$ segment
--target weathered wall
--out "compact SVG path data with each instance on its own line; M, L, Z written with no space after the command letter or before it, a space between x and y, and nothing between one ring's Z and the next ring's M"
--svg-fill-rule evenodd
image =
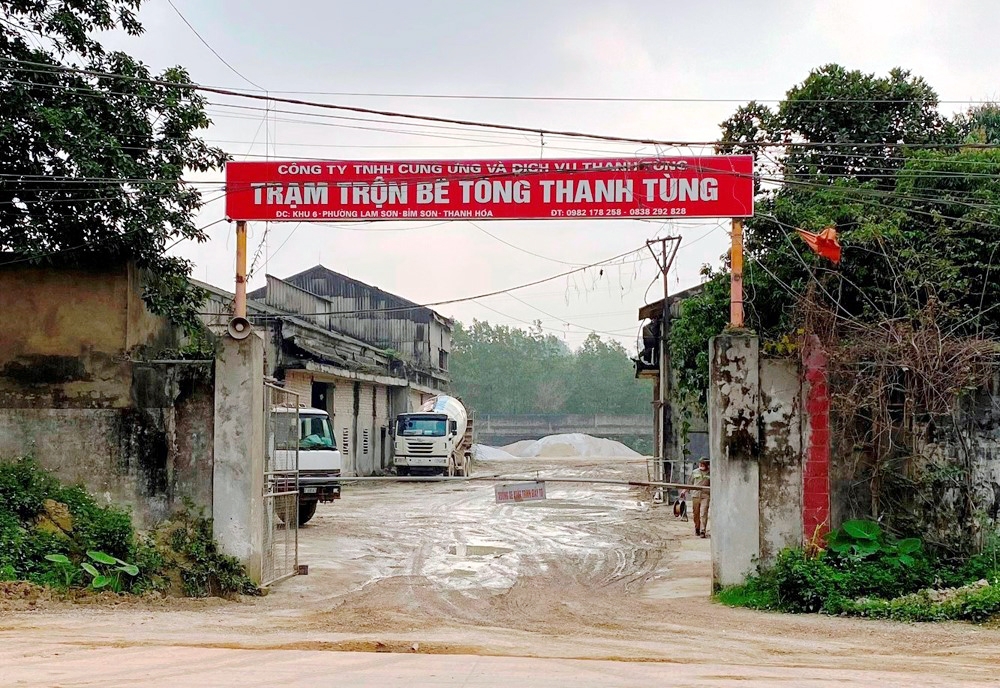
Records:
M138 405L122 408L0 408L0 459L29 455L65 482L80 484L105 501L131 508L137 528L151 527L182 507L186 499L210 512L212 503L213 436L212 364L159 365L138 373L134 380Z
M79 483L108 501L130 507L140 528L167 517L186 498L210 509L211 493L213 408L211 404L213 364L139 363L134 360L176 346L178 334L166 321L149 313L141 298L141 273L126 265L89 269L33 268L19 264L0 271L0 459L29 454L65 481Z
M880 503L873 499L870 449L859 447L853 432L868 416L842 404L835 413L830 388L847 381L830 382L828 357L814 338L805 340L800 359L760 360L754 337L722 336L711 340L710 428L712 469L711 523L714 585L737 584L759 564L767 568L783 548L809 544L850 518L878 519L890 531L920 533L926 542L954 551L973 552L990 532L1000 531L1000 379L959 405L950 416L932 418L920 413L899 414L892 429L895 455L884 460L878 486L885 495Z
M759 553L760 530L759 511L758 417L759 411L759 355L757 337L738 335L723 335L710 340L710 386L709 393L712 476L710 514L711 545L713 564L713 583L715 587L738 584L754 569Z
M786 359L775 360L763 359L760 363L760 407L762 444L759 460L759 516L760 530L758 559L761 565L767 566L773 563L777 554L785 547L799 545L801 536L803 479L802 464L802 430L801 383L797 362Z
M141 300L141 275L134 268L124 265L100 269L61 269L25 267L18 265L0 269L0 312L4 320L0 332L0 408L122 408L130 405L131 371L126 355L140 348L153 351L175 345L178 337L165 321L148 313Z
M833 527L851 518L877 519L889 530L909 533L918 532L926 542L957 554L979 551L989 533L1000 533L1000 391L995 380L990 386L963 400L950 416L910 415L905 426L893 428L895 444L890 458L884 458L878 481L873 480L873 462L870 449L855 446L849 423L858 420L839 407L830 420L831 452L829 461L831 521Z

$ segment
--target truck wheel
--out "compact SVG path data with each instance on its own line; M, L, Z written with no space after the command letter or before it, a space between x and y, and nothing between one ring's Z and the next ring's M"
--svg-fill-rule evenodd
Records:
M299 526L303 526L311 520L315 514L319 502L310 502L308 503L300 503L298 510L298 522Z

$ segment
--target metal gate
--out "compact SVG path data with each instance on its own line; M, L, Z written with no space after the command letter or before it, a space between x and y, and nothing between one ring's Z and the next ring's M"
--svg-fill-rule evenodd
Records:
M298 460L300 433L299 410L299 395L265 382L264 397L266 424L262 521L263 532L262 565L262 586L269 585L296 574L298 570Z

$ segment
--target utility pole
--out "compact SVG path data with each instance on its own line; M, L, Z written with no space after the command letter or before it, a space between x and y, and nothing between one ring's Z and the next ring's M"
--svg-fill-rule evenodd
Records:
M679 247L680 237L667 238L647 241L647 246L661 270L663 286L663 305L660 323L657 398L655 403L656 409L654 461L654 481L668 482L672 474L672 442L673 434L670 401L670 391L671 377L669 348L670 314L668 274ZM662 488L658 488L654 501L663 502ZM653 248L658 242L660 246L659 256Z
M247 229L245 221L236 221L236 247L237 251L235 296L234 303L234 316L238 318L246 318L247 248Z
M731 246L731 298L730 327L735 328L744 328L743 277L743 224L742 219L732 219Z

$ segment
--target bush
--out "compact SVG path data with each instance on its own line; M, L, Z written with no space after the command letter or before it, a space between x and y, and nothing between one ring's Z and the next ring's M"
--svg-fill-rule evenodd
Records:
M22 458L14 461L0 464L0 510L24 521L33 520L42 510L44 500L52 497L59 489L59 483L47 473L40 469L32 459Z
M102 551L119 558L131 560L135 556L136 538L130 514L117 507L100 505L82 487L73 486L59 489L53 498L69 507L74 523L74 539L82 551L91 550Z
M86 564L114 577L114 589L137 594L169 588L172 578L183 580L180 592L194 596L252 594L258 591L236 559L222 555L213 540L211 521L183 514L170 542L162 543L136 533L129 513L117 507L101 505L80 486L65 487L29 458L0 463L0 580L21 580L52 587L93 584L94 574L82 575L81 566ZM45 513L47 500L66 507L72 522L68 528L50 526L48 530L39 526L39 517Z
M838 595L842 577L828 562L824 554L814 557L808 556L804 551L788 549L780 553L770 577L772 581L778 606L781 610L799 613L821 611L828 599Z
M1000 572L996 564L996 552L989 550L957 565L936 561L926 552L918 539L895 540L883 535L878 524L853 520L828 536L829 549L814 554L801 549L786 549L780 553L773 567L750 578L745 584L721 590L716 598L724 604L797 613L818 612L915 621L948 619L982 621L1000 614ZM951 586L944 590L933 590L943 586Z
M220 552L213 537L212 520L192 514L193 510L189 504L187 511L177 515L173 521L163 524L157 533L160 552L165 552L166 568L179 573L180 583L183 594L190 597L227 596L237 594L252 595L259 594L260 590L249 578L238 560Z
M842 606L841 613L872 618L914 622L919 621L959 620L977 622L984 622L1000 615L1000 585L987 584L966 586L936 600L931 594L931 590L887 600L876 599L844 600Z

